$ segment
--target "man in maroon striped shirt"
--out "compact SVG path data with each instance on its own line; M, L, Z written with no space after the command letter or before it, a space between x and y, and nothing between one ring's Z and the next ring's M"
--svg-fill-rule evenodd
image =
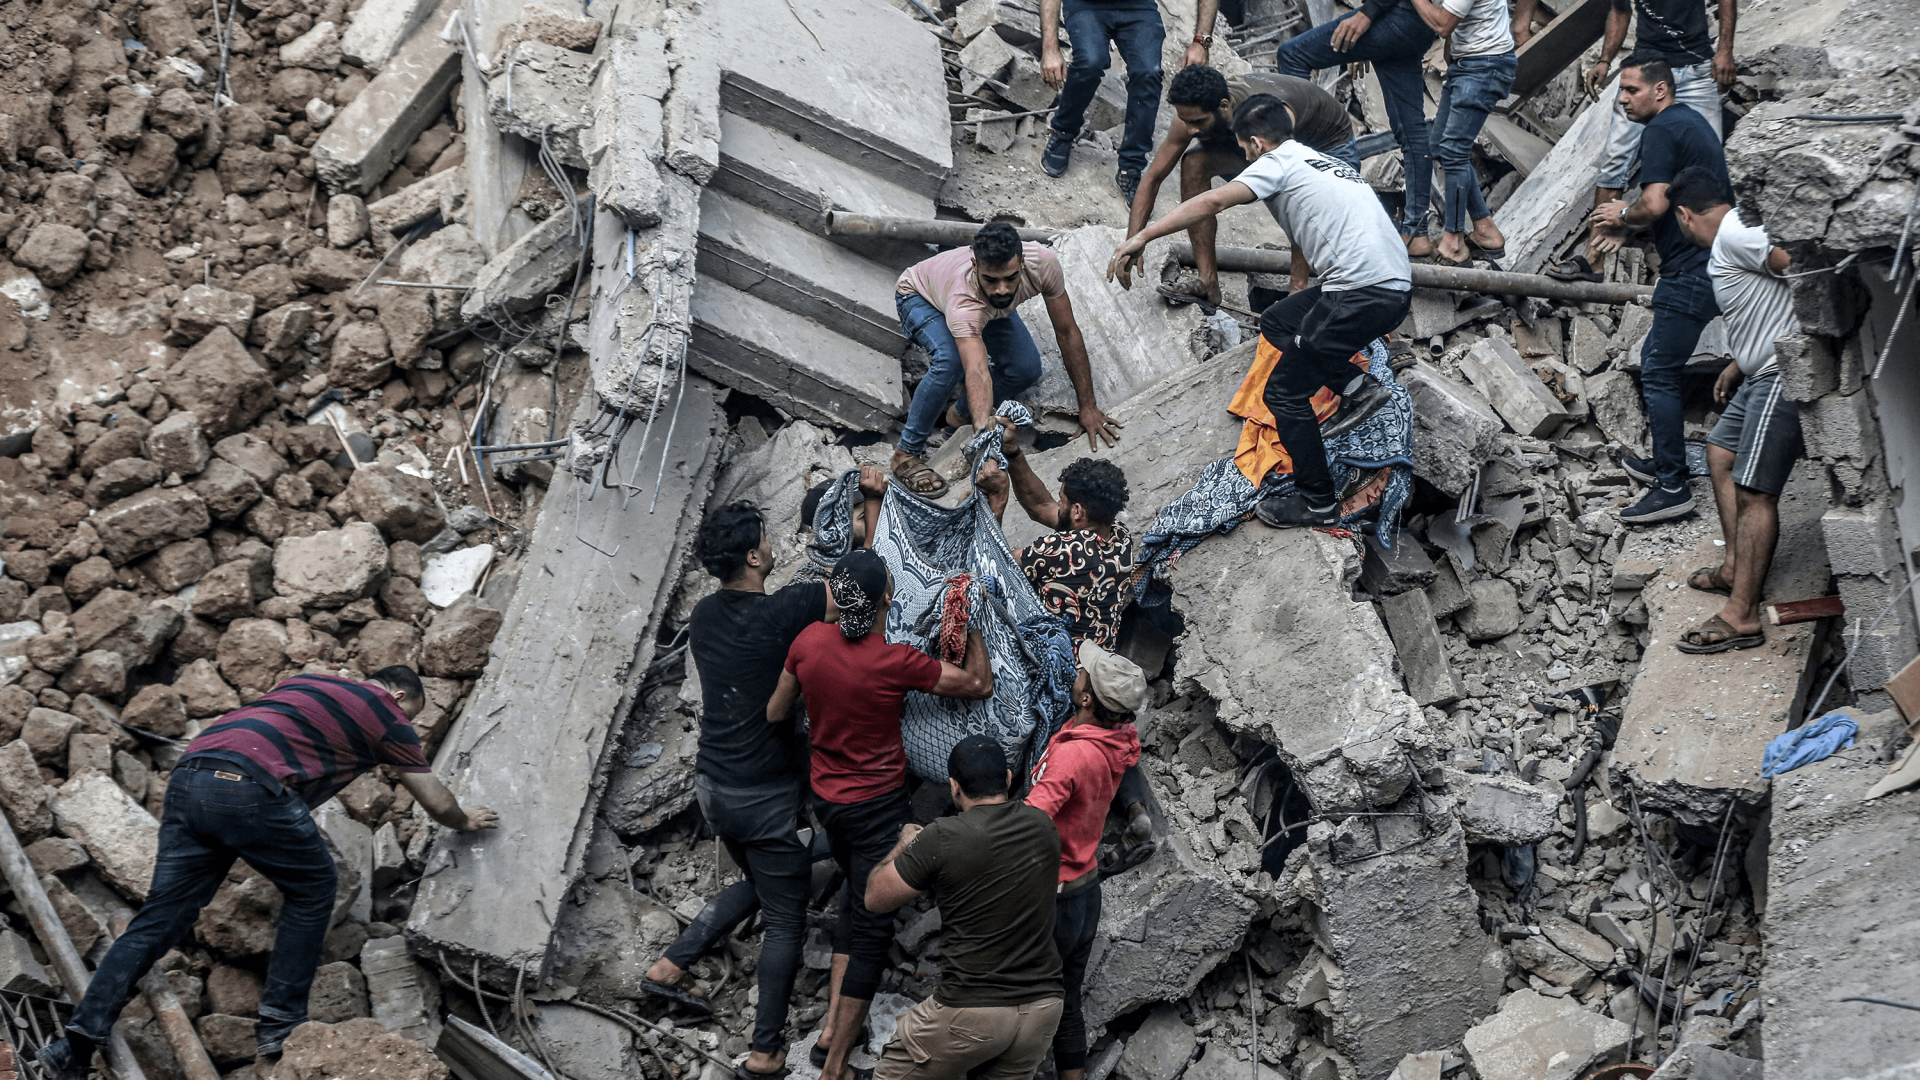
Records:
M220 717L194 738L168 780L153 881L146 902L102 960L63 1037L42 1049L38 1059L55 1080L84 1080L96 1045L106 1042L112 1025L151 965L188 935L237 856L277 886L285 899L260 1004L256 1036L260 1055L277 1054L286 1036L307 1019L307 1002L337 893L336 867L309 811L379 764L392 768L420 806L441 825L461 831L497 827L497 815L482 806L464 810L431 771L411 720L426 703L421 678L409 667L393 665L362 681L323 675L295 675L248 705Z

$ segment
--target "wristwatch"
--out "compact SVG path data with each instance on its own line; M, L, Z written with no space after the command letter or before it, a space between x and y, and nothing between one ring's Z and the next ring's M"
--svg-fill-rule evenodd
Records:
M1630 209L1630 205L1623 202L1620 209L1618 217L1620 224L1624 225L1628 210Z
M1213 35L1207 35L1203 36L1197 35L1192 38L1192 42L1206 48L1210 49L1213 42Z

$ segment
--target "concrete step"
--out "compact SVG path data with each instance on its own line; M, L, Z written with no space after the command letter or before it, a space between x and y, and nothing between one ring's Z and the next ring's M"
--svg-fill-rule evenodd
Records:
M709 188L701 197L697 272L810 319L835 332L891 356L900 356L908 342L900 331L893 298L897 274L789 221Z
M719 0L712 23L723 38L721 107L800 137L843 162L932 197L952 167L951 132L938 39L912 17L878 0Z
M790 134L727 111L720 112L720 168L709 187L784 218L813 233L825 236L828 212L835 210L926 219L935 216L934 198L862 170ZM927 246L900 242L834 238L836 242L897 270L931 253Z
M703 275L691 302L693 325L688 361L695 370L722 384L779 403L807 420L860 430L885 431L905 414L900 361L834 332L813 321Z

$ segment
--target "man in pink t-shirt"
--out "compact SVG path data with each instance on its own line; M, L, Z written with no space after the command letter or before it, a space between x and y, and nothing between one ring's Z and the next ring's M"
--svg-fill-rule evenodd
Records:
M1081 426L1095 450L1103 436L1111 447L1118 439L1119 422L1108 419L1097 405L1085 343L1075 320L1057 256L1039 244L1022 242L1012 226L996 221L981 227L968 248L947 251L909 267L899 278L895 299L904 334L929 353L929 369L916 388L892 464L892 473L915 493L934 498L946 491L946 481L924 463L925 445L956 386L964 382L964 393L947 419L955 426L992 415L999 402L1019 395L1041 377L1040 351L1015 309L1033 296L1043 297L1077 401Z

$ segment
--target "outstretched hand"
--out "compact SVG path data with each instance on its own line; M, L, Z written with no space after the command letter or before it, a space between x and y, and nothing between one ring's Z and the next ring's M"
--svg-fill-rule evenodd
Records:
M1104 438L1108 447L1116 445L1119 440L1121 427L1125 426L1120 421L1107 417L1101 409L1094 405L1087 405L1080 409L1081 432L1088 436L1090 449L1097 451L1100 447L1100 440Z
M1118 281L1122 288L1130 290L1133 272L1144 272L1144 263L1143 254L1145 243L1140 234L1136 234L1117 248L1110 261L1106 276L1109 281Z

